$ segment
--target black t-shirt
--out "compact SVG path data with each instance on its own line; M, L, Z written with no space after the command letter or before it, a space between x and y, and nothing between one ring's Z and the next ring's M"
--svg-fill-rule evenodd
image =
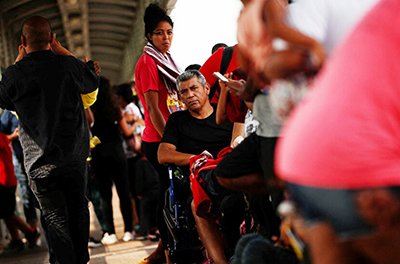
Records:
M233 125L232 123L221 125L216 124L216 104L212 104L214 111L210 116L204 119L198 119L192 116L188 110L176 112L170 115L166 124L164 133L161 142L169 143L175 146L177 151L184 153L188 153L197 155L206 150L212 154L215 159L218 153L224 148L230 145L232 133Z

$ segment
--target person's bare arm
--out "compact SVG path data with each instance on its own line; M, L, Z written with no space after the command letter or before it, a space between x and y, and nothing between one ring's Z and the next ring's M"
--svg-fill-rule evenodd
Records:
M22 58L26 56L26 52L24 47L21 43L21 45L19 45L19 52L17 58L15 60L14 64L21 60Z
M123 115L123 116L127 123L132 123L136 121L136 115L132 113L125 112Z
M235 139L241 136L243 138L245 138L245 127L244 123L236 123L235 121L232 132L231 145L232 147L236 147L240 142L234 143Z
M321 44L317 41L305 35L291 27L287 25L284 21L284 16L286 12L285 8L279 3L279 0L270 0L265 2L264 9L264 16L266 21L266 25L269 32L271 36L280 38L292 44L298 45L307 48L311 51L318 61L316 66L319 67L321 66L325 58L325 53L323 48Z
M226 112L227 104L228 89L226 83L220 80L218 81L221 88L221 90L217 106L216 115L216 123L219 125L226 124L230 122Z
M16 128L13 132L12 134L7 135L7 137L10 142L14 140L19 137L18 128Z
M148 112L151 120L159 135L162 136L164 132L165 126L166 123L162 114L158 106L158 102L159 98L158 92L154 91L149 91L145 93L144 94Z
M190 157L194 156L194 154L192 154L184 153L176 151L176 146L172 144L164 142L160 144L158 151L158 160L160 164L167 163L171 163L180 166L184 165L188 165L190 162Z
M264 65L264 69L263 73L268 79L272 80L276 79L285 78L295 73L300 71L304 71L308 67L307 62L307 56L305 53L298 50L292 50L285 50L273 52L265 62Z
M63 47L59 41L55 40L51 43L51 50L58 55L61 55L74 56L73 54L64 47Z
M130 127L124 118L120 118L122 119L119 122L119 126L124 135L124 136L128 137L132 135L135 131L136 129L136 125L135 123L131 126Z
M89 131L91 130L91 128L94 124L94 117L93 113L90 108L86 108L88 109L85 109L85 112L87 119Z
M63 47L59 41L55 40L51 43L51 50L58 55L74 56L75 57L71 52L64 47ZM101 68L97 61L92 62L94 63L95 72L99 75L101 71ZM88 61L87 57L85 55L84 57L84 62L87 63Z
M243 82L239 87L238 89L239 89L238 95L246 102L253 102L256 95L261 89L260 88L255 86L254 83L251 78L248 78L247 82Z
M140 118L136 120L136 123L140 125L145 126L145 124L144 119Z

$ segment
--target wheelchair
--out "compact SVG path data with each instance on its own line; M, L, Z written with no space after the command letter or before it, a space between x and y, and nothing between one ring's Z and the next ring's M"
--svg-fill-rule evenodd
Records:
M169 230L168 243L168 252L170 260L174 263L178 264L201 263L205 260L203 254L204 248L199 239L197 231L195 227L195 221L192 214L190 205L191 199L190 181L189 177L184 175L178 167L174 165L168 165L170 183L171 187L166 191L165 198L165 204L163 210L163 215Z

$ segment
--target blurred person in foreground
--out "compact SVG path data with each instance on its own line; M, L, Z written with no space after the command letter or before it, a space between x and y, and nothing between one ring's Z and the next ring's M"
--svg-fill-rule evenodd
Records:
M39 203L40 209L42 215L41 220L51 257L50 263L87 263L89 259L88 249L89 217L86 195L87 168L86 159L89 153L89 138L87 122L81 95L93 92L98 88L100 67L91 61L85 63L75 58L55 40L49 22L42 17L34 16L25 21L22 27L22 33L18 56L15 64L7 68L3 75L0 84L0 108L16 111L19 118L19 134L24 153L25 168L30 180L30 186ZM70 54L68 56L56 54Z
M400 128L400 110L398 102L399 92L398 86L400 65L398 61L400 57L400 20L398 14L400 2L393 0L382 0L375 6L341 45L335 50L320 76L315 82L311 91L289 118L283 132L283 138L278 142L276 162L277 174L287 183L292 200L296 203L308 225L309 245L313 262L317 264L346 263L400 263L400 178L398 174L399 167L398 132Z
M308 82L298 82L293 76L297 73L315 74L324 61L325 57L324 50L330 55L334 47L353 29L356 24L378 0L371 0L360 2L356 0L323 0L319 1L305 0L298 0L287 6L287 1L281 0L243 0L244 7L238 20L238 56L242 66L250 76L247 85L237 85L240 90L240 96L247 101L254 101L253 109L254 117L260 124L256 132L257 136L278 138L280 131L280 127L284 122L287 115L300 100L308 90ZM235 177L235 179L222 179L224 187L251 192L254 187L261 188L262 174L252 174L245 177ZM265 177L269 188L275 186L281 188L275 177ZM271 153L273 161L273 148ZM298 76L300 80L305 78ZM320 16L315 14L325 14Z

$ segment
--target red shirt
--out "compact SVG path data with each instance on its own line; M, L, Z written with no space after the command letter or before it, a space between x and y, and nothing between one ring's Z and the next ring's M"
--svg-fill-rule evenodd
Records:
M136 66L135 73L135 78L137 91L144 108L145 122L145 128L143 134L142 140L146 142L157 142L161 141L162 135L159 135L150 118L149 114L147 110L147 104L144 97L144 93L151 91L158 91L158 106L166 122L170 114L170 113L167 107L167 100L168 94L167 89L163 81L162 77L157 68L156 64L154 60L151 56L146 53L144 53L139 60Z
M217 84L218 79L212 74L215 72L219 72L220 70L222 57L224 48L219 48L216 52L209 57L209 58L203 65L199 71L201 72L210 86L211 88L216 82ZM225 73L229 73L239 67L239 64L236 51L237 51L237 45L235 45L234 48L232 58L227 69ZM214 96L212 102L217 104L219 96L217 96L217 91ZM219 92L219 88L218 86L218 90Z
M6 187L13 187L17 185L17 182L15 174L14 169L12 154L11 144L6 135L2 133L0 133L0 184Z

